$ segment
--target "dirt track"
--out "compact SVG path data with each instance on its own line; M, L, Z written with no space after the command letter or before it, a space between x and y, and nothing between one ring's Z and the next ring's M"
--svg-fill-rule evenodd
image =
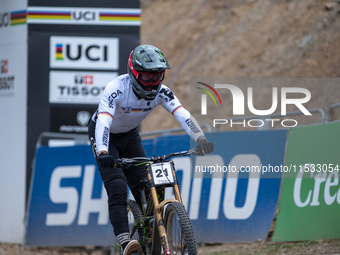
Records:
M262 242L244 243L234 244L214 245L210 245L198 248L198 254L202 255L237 254L241 255L250 254L327 254L331 255L340 254L340 240L317 240L317 241L281 243L275 242ZM0 243L0 255L106 255L111 254L109 250L105 248L91 247L83 248L37 248L27 247L23 252L20 245L8 244Z

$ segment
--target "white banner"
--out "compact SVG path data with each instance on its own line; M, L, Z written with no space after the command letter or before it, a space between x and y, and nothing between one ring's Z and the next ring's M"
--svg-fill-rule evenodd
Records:
M27 43L26 41L7 44L0 44L0 116L1 120L0 131L1 136L0 159L0 242L21 243L24 231L23 219L24 220L26 176L26 138L27 116ZM20 36L24 37L27 35L23 34Z
M52 103L82 104L98 104L100 100L106 85L114 78L118 76L118 72L94 72L58 71L50 71L49 94L49 102Z
M97 37L83 37L61 36L51 36L50 41L50 68L75 69L89 69L112 70L117 70L119 67L119 38Z
M26 4L24 1L13 0L9 1L0 1L0 44L13 43L20 42L26 42L27 38L26 10Z
M55 24L78 25L114 25L141 26L141 9L133 8L83 8L61 7L28 7L27 16L27 22L30 24Z

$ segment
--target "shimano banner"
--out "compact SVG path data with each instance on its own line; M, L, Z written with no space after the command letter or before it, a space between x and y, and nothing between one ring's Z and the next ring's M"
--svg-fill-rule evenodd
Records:
M112 229L109 222L107 206L107 196L102 184L101 178L90 146L82 145L83 146L61 147L52 148L48 147L42 147L37 150L35 169L31 186L31 193L28 218L27 235L27 245L38 246L63 246L86 245L108 245L114 243L114 237Z
M285 147L287 136L287 130L274 130L270 131L257 131L214 133L206 134L208 140L214 143L215 147L214 152L203 157L197 156L182 158L175 158L174 160L180 181L180 186L183 202L190 216L194 230L197 243L213 243L246 242L260 240L265 240L270 226L274 217L279 195L284 162ZM188 137L173 136L157 138L156 155L186 149L190 141ZM172 190L167 190L166 194L168 198L172 196Z

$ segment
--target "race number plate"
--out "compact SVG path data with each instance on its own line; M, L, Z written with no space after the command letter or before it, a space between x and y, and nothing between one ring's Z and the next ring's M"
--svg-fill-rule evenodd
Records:
M159 163L151 164L151 170L153 178L154 184L156 186L161 185L165 185L174 183L174 179L173 174L172 167L170 163L171 162L162 162L164 163Z

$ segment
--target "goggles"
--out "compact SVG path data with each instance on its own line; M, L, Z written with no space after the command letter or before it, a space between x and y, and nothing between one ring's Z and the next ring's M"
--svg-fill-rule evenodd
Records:
M136 79L138 82L144 86L157 86L164 78L164 72L165 74L164 70L163 72L152 73L146 72L137 72Z

